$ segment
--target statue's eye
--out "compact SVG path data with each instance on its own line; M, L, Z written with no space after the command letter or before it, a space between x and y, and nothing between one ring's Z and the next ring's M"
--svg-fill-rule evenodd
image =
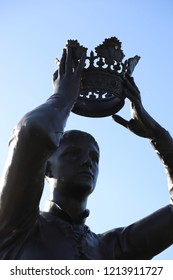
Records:
M97 164L99 161L99 157L97 153L95 152L91 152L90 154L92 161L96 162Z

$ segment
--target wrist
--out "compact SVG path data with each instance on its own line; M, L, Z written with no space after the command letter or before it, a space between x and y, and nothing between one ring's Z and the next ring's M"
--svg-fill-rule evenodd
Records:
M76 101L69 99L71 98L64 97L66 96L59 94L61 93L54 93L47 99L47 103L51 104L53 107L57 108L61 111L65 111L70 112L75 102Z

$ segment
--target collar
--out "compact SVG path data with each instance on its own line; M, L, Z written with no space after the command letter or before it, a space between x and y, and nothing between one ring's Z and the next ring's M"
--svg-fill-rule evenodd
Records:
M85 209L78 217L74 219L57 204L53 201L47 200L45 206L45 211L50 213L55 216L57 216L62 219L67 221L68 222L72 224L84 224L86 219L89 215L89 209Z

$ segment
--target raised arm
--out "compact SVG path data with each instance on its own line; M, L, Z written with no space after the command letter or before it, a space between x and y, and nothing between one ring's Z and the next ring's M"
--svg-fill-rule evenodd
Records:
M81 75L85 61L85 54L84 51L77 65L73 66L72 53L71 47L68 47L63 50L63 54L59 66L58 72L55 72L54 77L54 94L43 104L25 115L17 125L14 130L13 135L10 142L9 153L0 184L1 188L0 195L0 237L16 230L21 227L25 227L30 222L34 222L38 212L40 199L43 191L46 162L50 155L57 149L60 137L63 131L70 112L79 94Z
M166 172L168 180L168 187L170 195L171 203L173 205L173 140L169 132L165 130L162 126L153 119L144 108L141 100L140 93L132 78L127 78L129 79L125 79L125 87L124 92L126 96L131 102L131 119L128 121L117 115L112 116L114 120L118 123L122 125L137 135L143 137L150 139L152 145L162 162Z

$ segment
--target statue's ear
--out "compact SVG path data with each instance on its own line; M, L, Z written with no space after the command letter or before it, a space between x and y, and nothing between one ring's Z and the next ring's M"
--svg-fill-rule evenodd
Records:
M52 170L51 166L51 162L49 160L48 162L47 160L46 165L45 175L50 178L53 178Z

